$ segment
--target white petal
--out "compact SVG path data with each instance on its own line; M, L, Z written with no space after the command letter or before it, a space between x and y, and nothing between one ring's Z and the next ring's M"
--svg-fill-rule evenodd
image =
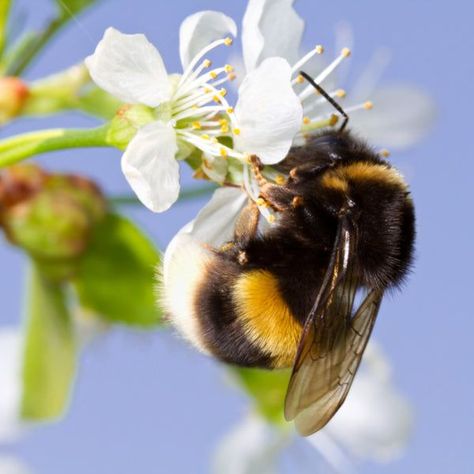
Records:
M239 90L239 96L235 111L240 134L234 138L236 147L239 151L257 155L264 164L273 164L282 160L287 154L296 133L300 130L302 122L302 109L301 104L291 85L291 69L287 61L281 58L270 58L263 61L259 67L247 75Z
M235 37L237 34L237 27L233 19L217 11L202 11L189 16L182 22L179 35L180 39L180 56L183 69L185 69L196 54L212 42L218 39L223 38L230 34Z
M249 0L247 8L243 19L242 32L243 53L245 65L248 72L256 68L264 59L275 56L279 56L288 60L291 65L295 63L299 55L299 48L304 28L304 22L292 7L294 0Z
M166 210L177 200L179 193L179 165L175 158L177 150L176 135L172 127L162 122L154 122L140 129L130 142L122 158L122 170L133 190L144 205L154 212L161 212Z
M364 357L363 363L345 403L324 429L324 433L343 446L357 457L383 461L388 461L399 455L405 446L410 435L412 427L412 410L407 401L401 396L391 380L389 367L386 359L373 344L367 348L368 352ZM309 440L317 440L317 433Z
M171 87L163 61L159 52L142 34L127 35L113 28L108 28L105 33L103 39L99 42L93 55L86 58L85 63L94 82L103 89L123 101L130 103L139 103L154 107L169 99L171 94Z
M379 88L370 98L374 104L374 109L368 112L363 111L355 113L351 116L349 126L373 144L391 148L403 148L411 146L421 139L431 128L436 117L436 108L434 102L423 92L411 86L395 85Z
M19 418L21 398L21 354L22 338L19 330L12 328L2 328L0 331L0 435L0 444L15 441L21 434L24 427Z
M2 455L0 458L0 474L28 474L31 472L25 464L21 461L11 456Z
M212 472L219 474L223 473L230 474L277 474L277 462L281 452L287 443L287 433L275 429L257 415L251 413L221 441L214 456Z

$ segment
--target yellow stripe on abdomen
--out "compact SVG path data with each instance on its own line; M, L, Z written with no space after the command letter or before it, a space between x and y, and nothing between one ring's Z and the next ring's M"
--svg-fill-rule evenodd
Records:
M302 329L300 325L293 316L286 302L281 295L277 278L268 271L260 270L255 270L241 275L236 282L234 289L234 300L239 318L242 323L247 337L263 351L273 357L275 362L274 367L288 367L293 364Z

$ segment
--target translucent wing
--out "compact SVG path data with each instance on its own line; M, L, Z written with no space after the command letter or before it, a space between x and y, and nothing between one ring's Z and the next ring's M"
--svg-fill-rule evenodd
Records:
M321 288L304 327L287 393L285 404L285 416L288 421L293 420L299 432L306 436L319 430L330 420L345 400L360 362L374 324L383 294L381 290L370 290L353 316L354 300L358 286L355 269L355 253L357 234L355 226L347 216L341 216L337 234L329 266Z

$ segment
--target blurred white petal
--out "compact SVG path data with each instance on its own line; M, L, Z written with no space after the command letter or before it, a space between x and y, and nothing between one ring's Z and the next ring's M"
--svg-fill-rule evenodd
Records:
M142 203L151 210L155 212L161 212L167 210L178 198L180 186L179 181L179 165L175 158L177 150L176 135L172 127L162 122L154 122L140 128L129 144L122 158L122 170L132 188Z
M421 91L412 86L404 85L394 85L377 88L369 98L374 104L374 109L370 111L362 111L351 115L349 126L372 144L390 148L405 148L411 146L421 139L432 127L437 113L435 105L431 98Z
M270 58L263 61L259 67L248 74L239 89L239 97L235 109L236 120L241 133L234 137L235 146L239 151L257 155L263 163L268 164L278 163L287 155L296 134L300 129L302 122L302 106L291 85L291 69L287 61L281 58Z
M264 59L275 56L286 58L292 65L298 58L299 48L304 28L304 22L295 11L293 7L294 0L249 0L242 24L242 34L243 54L246 70L249 72L256 68Z
M215 40L231 35L235 37L237 34L237 27L233 19L220 12L214 11L201 11L189 16L182 22L179 33L180 41L180 56L183 69L185 69L194 57L205 47Z
M21 363L22 337L19 329L11 328L0 328L0 443L7 443L15 441L21 434L24 427L19 418L22 391L21 380Z
M93 55L86 58L85 62L91 76L96 84L114 96L127 103L139 103L154 107L165 101L169 100L171 93L171 87L163 61L159 52L142 34L127 35L113 28L108 28L104 34L103 39L99 42Z
M212 472L216 474L276 474L278 461L281 451L288 442L288 433L276 430L258 415L250 414L225 437L221 441L214 456Z
M398 456L406 445L412 430L413 418L411 407L405 398L398 392L391 379L390 368L385 358L375 344L371 343L367 349L360 369L345 403L323 430L324 435L329 437L355 456L362 459L370 459L378 461L388 461ZM307 439L319 448L318 433Z
M13 457L9 456L0 456L0 474L28 474L31 472L26 466L26 465L19 460Z

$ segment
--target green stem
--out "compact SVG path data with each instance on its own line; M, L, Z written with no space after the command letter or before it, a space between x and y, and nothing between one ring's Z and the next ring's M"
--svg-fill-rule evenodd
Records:
M193 189L185 189L181 191L178 202L185 201L204 196L211 194L216 188L216 185L208 185ZM110 203L115 206L127 206L142 205L138 198L133 195L117 195L119 196L114 196L109 199Z
M32 156L52 151L71 148L100 147L111 146L107 139L108 124L94 129L54 129L22 134L0 141L0 168L14 164Z
M8 18L11 5L11 0L1 0L0 3L0 58L2 55L5 47L6 41L7 32Z
M64 16L56 17L47 25L45 29L32 37L25 49L22 50L22 53L19 58L10 65L7 71L7 75L16 76L20 76L36 56L47 44L52 38L67 22L68 18Z

